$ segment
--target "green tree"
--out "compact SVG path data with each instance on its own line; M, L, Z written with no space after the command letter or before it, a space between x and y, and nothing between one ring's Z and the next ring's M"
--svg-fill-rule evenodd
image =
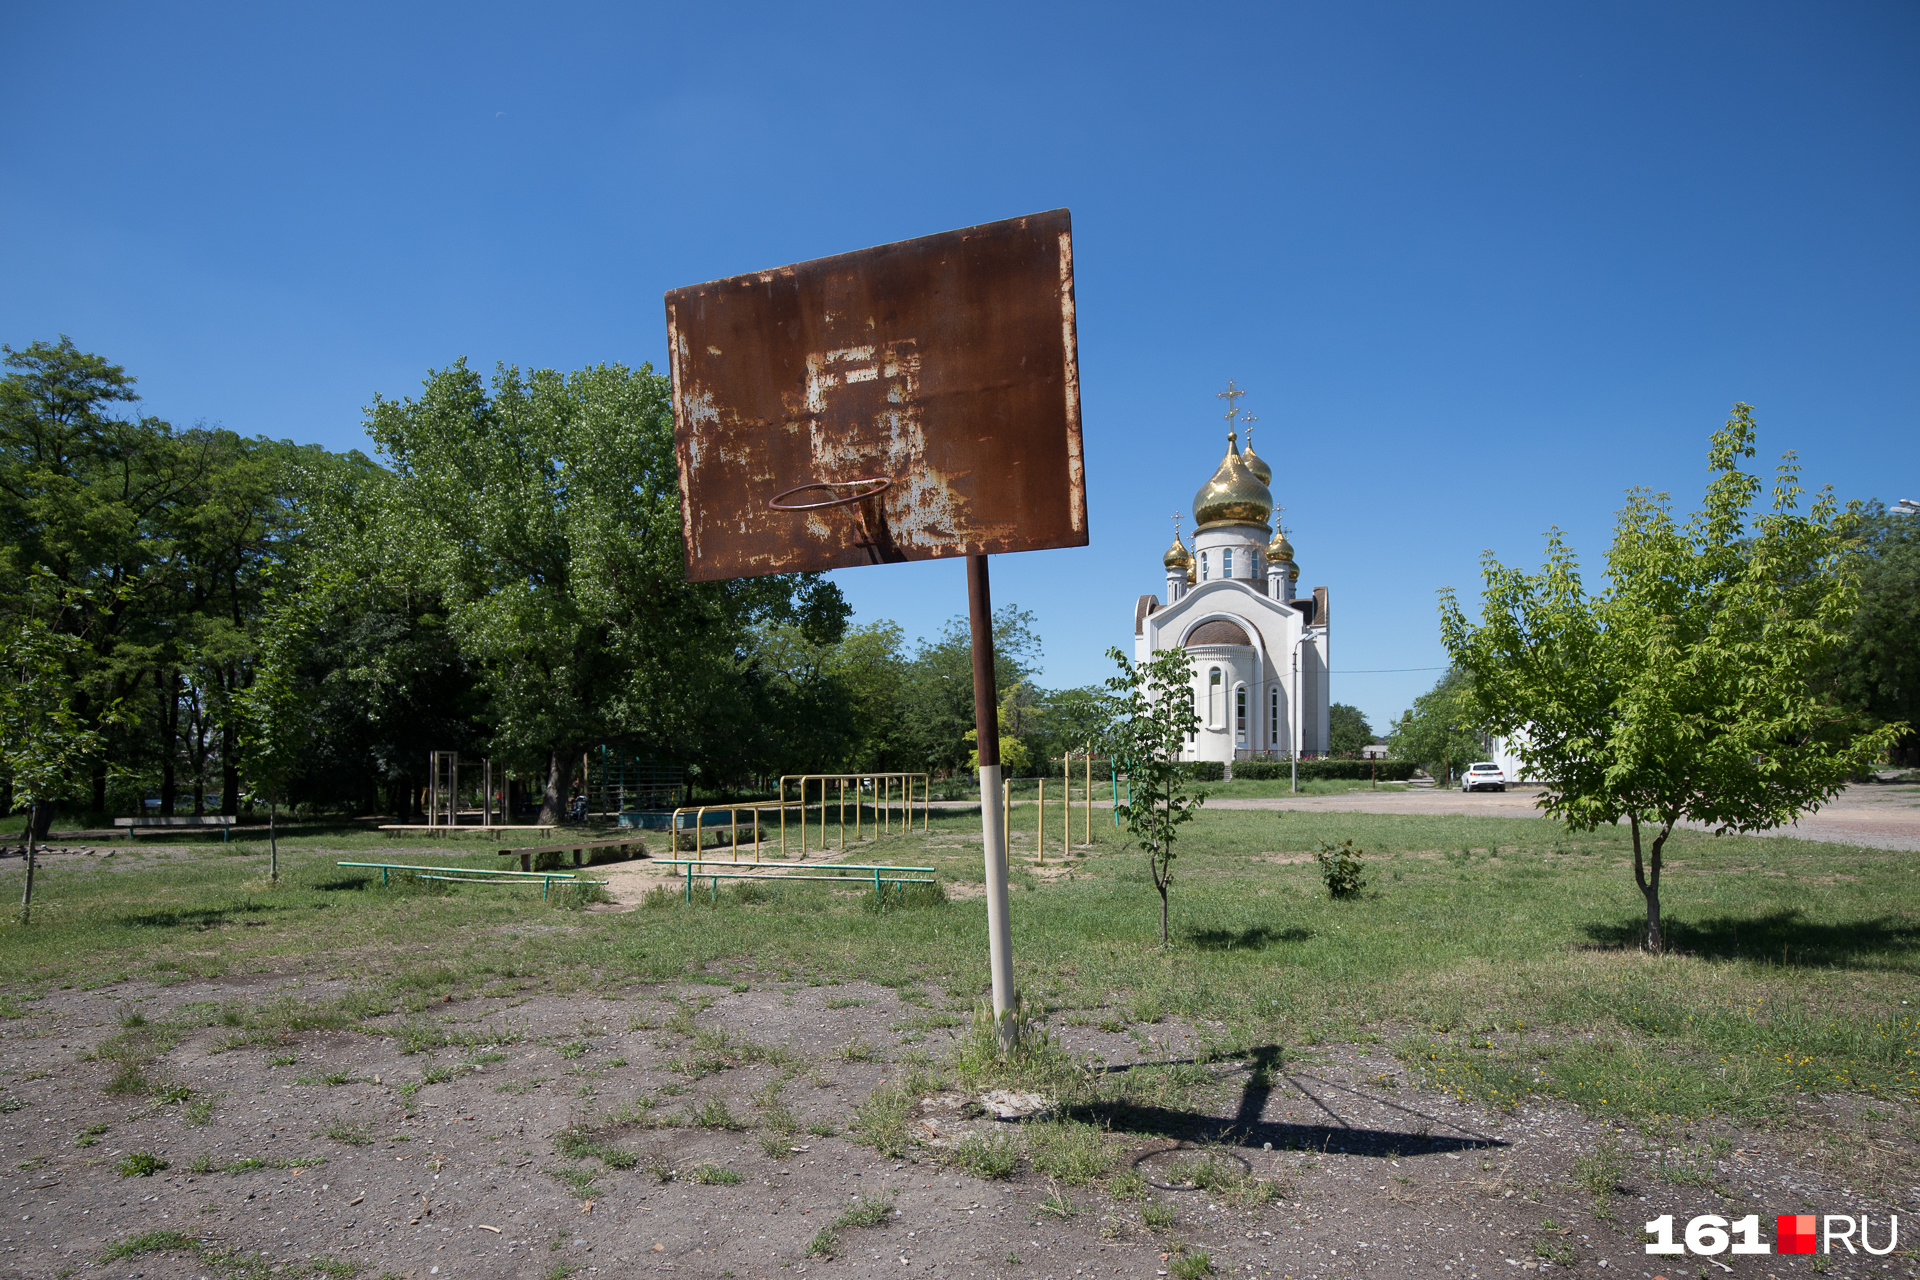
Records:
M55 632L81 641L61 648L71 711L78 723L103 733L109 750L96 755L92 783L94 808L106 807L106 755L125 761L142 754L117 710L134 689L162 666L179 602L180 558L173 534L179 510L208 467L209 433L181 437L159 419L120 416L119 407L137 402L133 377L100 356L80 351L64 336L56 345L37 341L23 349L0 346L7 373L0 380L0 599L0 621L22 618L33 576L45 575L62 589L41 620ZM170 667L167 685L154 684L163 701L174 687Z
M951 619L937 639L921 642L910 665L904 701L905 734L915 758L927 769L946 770L969 767L974 719L972 653L969 624L963 616ZM1040 657L1040 641L1032 629L1033 614L1010 603L994 609L993 624L996 690L1008 690L1029 678Z
M1003 779L1033 776L1035 757L1024 738L1032 706L1031 693L1022 681L1016 681L999 700L996 711ZM966 731L966 741L971 744L967 767L978 771L977 728Z
M93 760L99 755L102 739L98 729L84 722L74 709L68 673L76 652L84 646L79 638L57 632L40 617L30 614L18 618L8 629L0 659L0 721L7 729L0 736L0 760L16 793L25 793L29 808L25 845L26 875L19 920L29 924L35 880L37 843L46 830L43 818L49 804L79 789ZM60 595L55 585L41 578L43 599Z
M1822 694L1815 683L1843 645L1859 599L1848 538L1859 512L1843 511L1824 488L1803 514L1797 464L1790 453L1781 462L1769 512L1752 512L1763 483L1738 467L1755 453L1750 406L1738 404L1725 427L1711 438L1705 506L1684 525L1675 521L1667 496L1634 489L1619 516L1604 591L1590 596L1557 529L1548 533L1546 565L1534 575L1485 559L1481 622L1469 622L1450 592L1442 595L1442 635L1457 665L1472 675L1478 728L1513 738L1532 775L1546 786L1541 806L1579 831L1624 820L1631 828L1635 881L1644 898L1648 949L1664 948L1659 890L1663 847L1678 823L1696 822L1722 832L1765 830L1820 806L1905 730L1900 725L1861 730L1857 717Z
M1904 764L1920 763L1920 696L1920 517L1891 514L1880 503L1871 503L1862 513L1856 562L1860 603L1828 677L1836 700L1884 723L1902 722L1910 727L1894 747Z
M1357 707L1341 703L1333 703L1329 709L1329 752L1336 756L1355 756L1373 740L1374 732L1364 715Z
M237 710L244 718L245 774L257 789L265 792L269 803L270 879L277 883L277 810L289 781L304 765L313 736L311 692L299 679L308 636L310 602L290 593L273 606L260 645L252 681L237 697Z
M1169 938L1169 892L1173 881L1178 827L1191 819L1205 800L1205 791L1189 793L1190 774L1181 759L1182 749L1200 721L1193 707L1192 672L1186 653L1179 649L1163 650L1145 663L1136 664L1116 648L1109 650L1121 673L1107 682L1112 711L1105 740L1106 751L1131 778L1130 799L1118 809L1130 838L1147 854L1153 882L1160 898L1160 930L1163 947Z
M376 401L369 411L369 430L396 473L385 509L388 542L411 540L420 578L442 596L450 630L486 688L491 752L509 766L545 774L541 822L560 822L574 765L585 747L618 740L697 764L724 767L735 757L740 662L756 620L796 614L795 594L814 579L789 577L695 584L685 582L668 381L647 367L598 366L567 374L500 367L490 388L462 362L430 374L418 400Z
M1049 691L1041 696L1037 707L1029 718L1031 745L1037 759L1044 761L1057 761L1069 752L1084 752L1090 743L1097 742L1104 734L1109 713L1104 688L1096 685Z
M1419 763L1443 786L1449 785L1455 773L1471 762L1482 758L1486 748L1476 726L1481 715L1473 697L1472 674L1458 667L1452 667L1395 723L1388 737L1390 753L1396 759Z
M896 622L882 620L849 629L827 658L827 670L846 702L853 736L845 763L848 771L917 769L921 762L913 752L905 712L910 664L904 650L904 632Z

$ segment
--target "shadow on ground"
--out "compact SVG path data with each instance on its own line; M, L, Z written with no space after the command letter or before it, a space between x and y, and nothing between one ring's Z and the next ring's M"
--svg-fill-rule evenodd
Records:
M1670 920L1665 925L1670 948L1706 959L1766 962L1790 966L1826 967L1920 971L1920 924L1893 916L1834 923L1810 922L1795 908L1756 917L1714 917L1698 921ZM1595 944L1612 948L1639 947L1645 935L1644 921L1632 918L1623 922L1589 923L1584 931Z
M1068 1117L1119 1130L1202 1143L1380 1157L1501 1147L1507 1144L1492 1136L1460 1130L1451 1122L1387 1099L1303 1073L1283 1073L1282 1050L1275 1044L1245 1050L1250 1075L1232 1117L1117 1101L1068 1108ZM1289 1094L1320 1109L1328 1118L1319 1124L1264 1120L1263 1116L1279 1082L1284 1081ZM1388 1112L1404 1126L1351 1121L1342 1111L1360 1109ZM1102 1074L1122 1074L1135 1064L1119 1064L1105 1068Z

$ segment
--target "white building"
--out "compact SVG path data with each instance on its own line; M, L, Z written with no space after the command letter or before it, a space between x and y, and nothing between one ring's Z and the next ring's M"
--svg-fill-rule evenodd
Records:
M1298 571L1286 533L1274 534L1270 467L1253 452L1251 437L1243 454L1230 431L1228 451L1211 479L1196 493L1193 508L1196 525L1190 550L1177 535L1163 558L1167 598L1140 596L1135 609L1135 659L1140 662L1168 648L1184 648L1192 665L1195 706L1202 724L1188 746L1188 759L1227 761L1257 756L1326 753L1328 737L1328 592L1317 586L1307 598L1296 598Z

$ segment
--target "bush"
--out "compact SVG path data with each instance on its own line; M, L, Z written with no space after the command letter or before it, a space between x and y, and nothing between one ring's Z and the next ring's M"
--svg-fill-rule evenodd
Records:
M1381 782L1405 782L1410 780L1419 767L1415 762L1382 760L1316 759L1299 761L1299 777L1302 782L1321 780L1377 780ZM1237 760L1233 766L1234 780L1283 780L1292 777L1291 761L1283 760Z
M1219 782L1225 780L1225 764L1219 761L1192 761L1186 765L1187 775L1191 780L1199 782Z
M1365 886L1365 877L1362 867L1363 851L1354 845L1350 838L1337 844L1321 841L1315 855L1330 896L1338 900L1354 896Z

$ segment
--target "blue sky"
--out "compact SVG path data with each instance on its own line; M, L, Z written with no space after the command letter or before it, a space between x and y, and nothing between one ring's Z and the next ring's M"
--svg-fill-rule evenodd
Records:
M1920 497L1920 6L1897 4L991 5L839 8L710 5L11 5L3 14L0 339L15 345L64 333L135 372L151 413L342 448L362 446L361 409L464 354L475 366L662 362L667 288L1064 204L1074 215L1092 546L997 559L995 593L1036 613L1052 686L1104 678L1107 646L1128 644L1134 596L1161 589L1159 552L1224 447L1215 394L1230 377L1245 388L1308 585L1331 589L1336 696L1383 723L1432 682L1439 664L1434 590L1475 587L1482 549L1532 565L1551 524L1596 562L1628 485L1668 489L1689 509L1704 485L1704 441L1737 398L1756 405L1764 464L1788 448L1844 497ZM929 634L965 606L959 561L842 572L859 614Z

